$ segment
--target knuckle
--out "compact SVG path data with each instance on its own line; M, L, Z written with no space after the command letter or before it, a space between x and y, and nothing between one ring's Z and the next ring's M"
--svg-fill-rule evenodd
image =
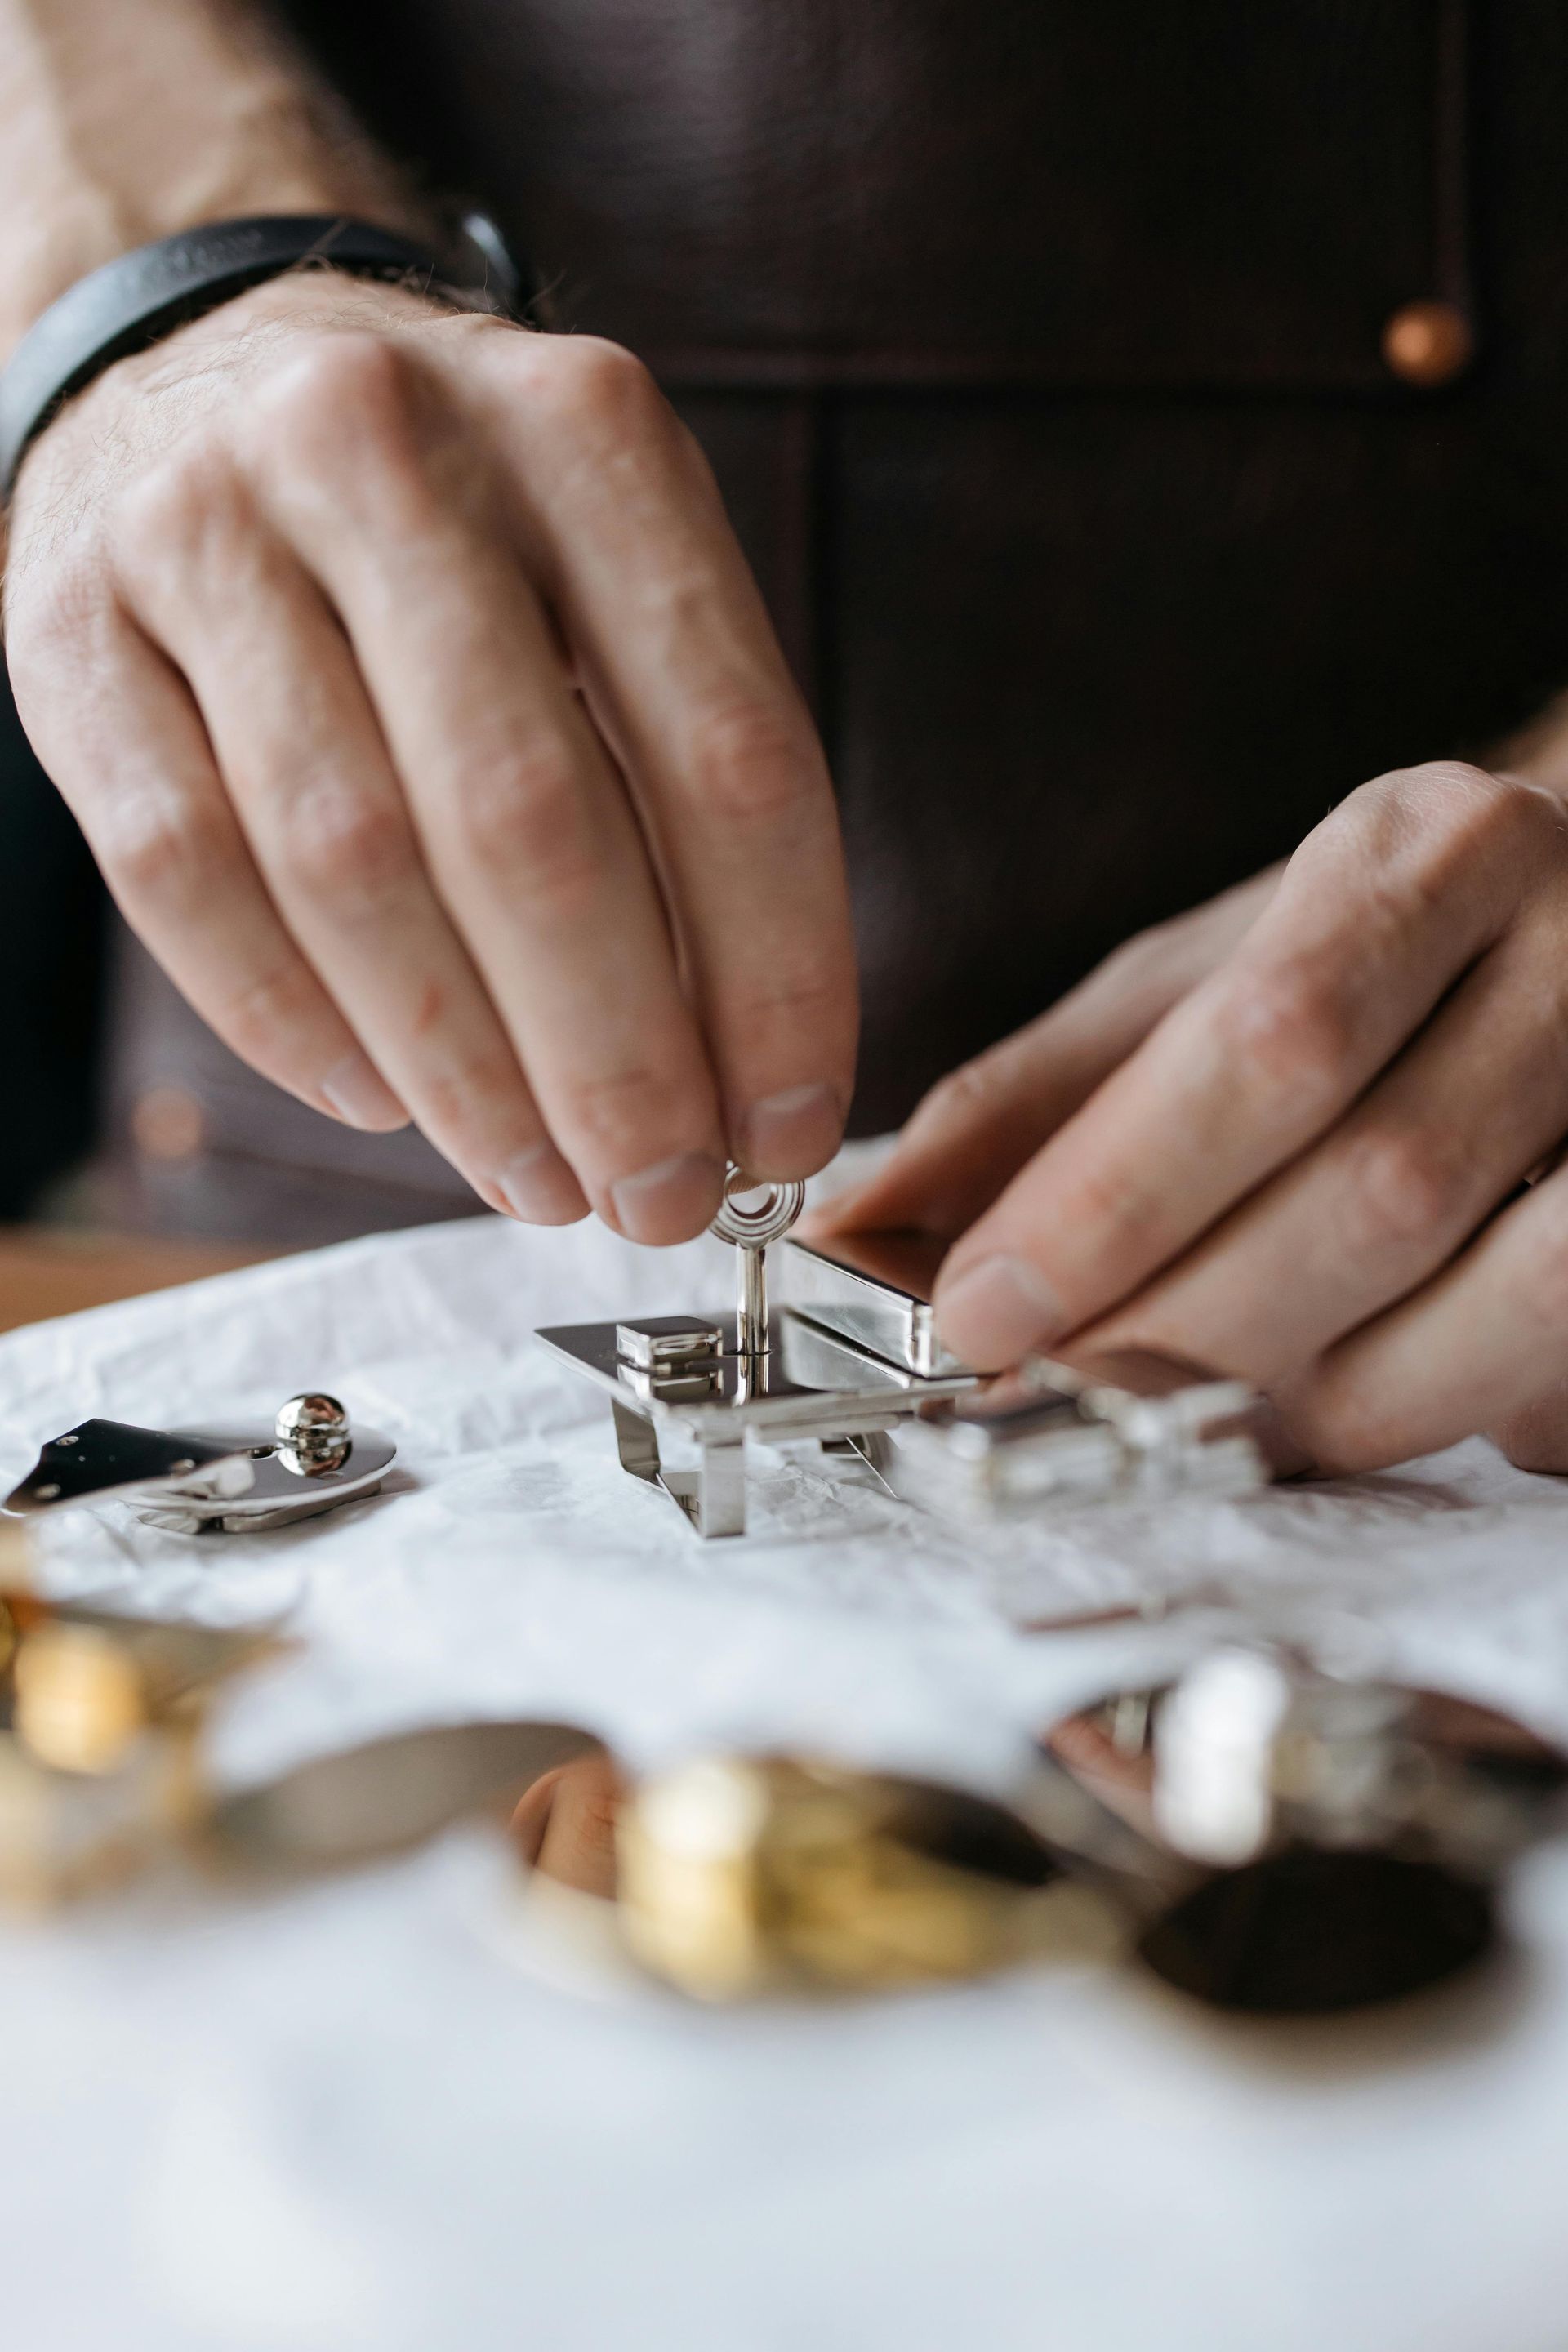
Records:
M215 886L237 863L237 842L228 811L214 801L190 800L149 787L122 788L106 798L93 828L95 849L105 872L131 908L141 913L180 915L209 900Z
M500 1052L470 1054L434 1066L421 1081L421 1115L452 1150L480 1155L486 1139L521 1096L521 1082L515 1060Z
M1330 979L1309 962L1281 965L1259 974L1250 984L1233 989L1222 1001L1216 1022L1220 1049L1246 1094L1278 1105L1284 1112L1310 1116L1334 1100L1354 1043L1353 1029L1342 1001Z
M910 1124L918 1120L921 1129L952 1126L960 1129L981 1124L1010 1098L1001 1058L994 1049L945 1075L924 1095Z
M363 331L333 331L311 336L268 373L256 390L257 415L264 429L258 445L291 465L310 469L334 469L368 453L393 460L411 453L416 390L413 369L405 355L390 339Z
M117 498L110 523L110 542L117 568L122 576L143 579L157 576L168 557L189 561L218 542L226 547L244 517L245 506L235 473L224 454L208 443L201 440L166 454L146 467Z
M1151 1187L1147 1174L1101 1168L1080 1173L1071 1189L1069 1216L1080 1230L1100 1234L1110 1265L1120 1256L1128 1263L1154 1269L1170 1252L1171 1235L1168 1208L1158 1189Z
M1361 1137L1349 1150L1349 1190L1342 1230L1352 1250L1362 1255L1375 1255L1389 1249L1427 1242L1447 1232L1465 1204L1468 1191L1466 1158L1454 1143L1429 1131L1387 1129Z
M1421 1432L1410 1424L1410 1400L1353 1349L1346 1357L1331 1352L1279 1400L1288 1435L1305 1450L1320 1471L1354 1475L1387 1466L1420 1450Z
M770 959L764 969L734 970L734 955L727 955L719 969L705 973L701 997L714 1043L727 1068L736 1074L759 1071L791 1055L796 1040L809 1036L816 1052L849 1061L853 1055L854 1017L847 1006L843 980L827 976L819 969L781 969Z
M1399 1457L1404 1449L1388 1438L1368 1400L1344 1381L1323 1377L1293 1396L1287 1417L1290 1435L1306 1449L1320 1470L1349 1474L1373 1469Z
M1538 788L1512 775L1492 773L1458 761L1436 761L1414 771L1414 781L1424 793L1436 823L1476 845L1523 845L1538 839L1542 823L1556 803Z
M30 570L22 583L13 575L7 578L5 619L5 656L14 678L19 687L30 672L41 674L65 659L90 651L110 612L101 565L94 560L58 561Z
M556 404L563 413L606 436L618 439L644 432L664 414L666 405L647 366L627 349L605 339L590 336L542 337L533 352L537 381L546 405Z
M277 1066L280 1044L303 1035L321 1012L321 989L302 960L289 955L274 966L246 978L216 1006L213 1022L233 1051L258 1066Z
M1556 1337L1568 1326L1568 1199L1562 1198L1562 1178L1552 1178L1542 1185L1510 1214L1531 1213L1531 1246L1513 1281L1513 1306L1521 1332L1538 1332Z
M372 912L405 882L416 860L406 817L391 801L333 782L305 788L293 798L284 815L276 856L284 884L307 900L330 900L339 912Z
M1403 772L1407 787L1434 804L1489 811L1509 805L1530 791L1516 779L1455 759L1440 759L1421 763Z
M798 808L809 791L809 770L803 756L799 730L785 712L762 700L738 704L706 716L696 728L689 755L689 791L704 814L725 823L751 825L787 816Z
M1521 1469L1535 1473L1561 1475L1568 1465L1568 1391L1560 1384L1541 1398L1514 1413L1494 1435L1508 1460Z
M779 1025L811 1027L815 1030L836 1025L844 993L841 982L816 968L793 970L771 959L764 972L739 973L725 990L725 1009L730 1022L740 1036L751 1043Z
M1550 794L1517 777L1494 773L1457 760L1441 760L1395 772L1368 787L1363 813L1376 845L1414 846L1409 868L1416 895L1430 899L1463 877L1470 860L1480 855L1528 854L1560 818L1560 808Z
M454 826L463 854L469 863L532 899L568 898L591 888L603 876L603 856L593 835L570 748L563 739L547 739L510 754L469 766L455 803Z
M1434 811L1479 809L1485 811L1508 795L1506 780L1466 761L1455 759L1440 759L1422 762L1381 780L1395 788L1403 798Z
M650 1139L668 1134L678 1091L668 1071L642 1065L623 1067L576 1081L567 1089L566 1103L572 1127L596 1156L602 1156L609 1165L637 1168L649 1156Z

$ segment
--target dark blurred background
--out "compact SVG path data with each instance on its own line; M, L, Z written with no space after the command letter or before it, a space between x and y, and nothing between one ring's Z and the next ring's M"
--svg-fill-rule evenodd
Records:
M105 895L78 829L30 751L5 681L0 688L0 1000L5 1014L0 1056L0 1220L11 1222L48 1210L69 1213L68 1184L92 1141L97 1113L97 1039L101 1004Z

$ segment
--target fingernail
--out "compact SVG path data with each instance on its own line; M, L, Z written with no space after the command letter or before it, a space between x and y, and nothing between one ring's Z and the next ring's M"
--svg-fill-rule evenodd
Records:
M936 1302L941 1333L945 1344L965 1362L982 1370L996 1369L1016 1362L1030 1349L1045 1344L1067 1328L1067 1318L1058 1297L1042 1275L1031 1264L1012 1255L997 1254L980 1260L948 1284L939 1285Z
M365 1056L356 1050L347 1055L320 1081L319 1091L337 1116L354 1128L384 1132L408 1124L408 1112Z
M837 1091L825 1083L812 1082L777 1092L752 1104L739 1120L740 1158L749 1172L775 1179L797 1178L816 1173L833 1155L842 1139L845 1114Z
M721 1197L723 1170L716 1159L704 1153L691 1152L670 1157L612 1183L608 1193L618 1226L628 1238L648 1244L668 1244L694 1237L716 1213Z
M498 1173L495 1182L511 1214L523 1223L555 1225L575 1221L584 1215L587 1203L572 1169L547 1138L518 1153Z

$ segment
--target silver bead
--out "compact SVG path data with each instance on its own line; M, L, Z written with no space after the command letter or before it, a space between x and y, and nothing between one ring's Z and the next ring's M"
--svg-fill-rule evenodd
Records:
M349 1414L340 1401L323 1392L307 1392L290 1397L279 1410L275 1420L275 1435L283 1465L305 1476L338 1469L346 1460L352 1445Z

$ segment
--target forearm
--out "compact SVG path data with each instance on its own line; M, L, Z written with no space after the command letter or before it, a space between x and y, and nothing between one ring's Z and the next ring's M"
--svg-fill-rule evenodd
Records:
M202 222L254 212L343 210L400 226L420 226L396 176L259 16L237 0L0 0L0 361L45 307L84 273L132 247Z

